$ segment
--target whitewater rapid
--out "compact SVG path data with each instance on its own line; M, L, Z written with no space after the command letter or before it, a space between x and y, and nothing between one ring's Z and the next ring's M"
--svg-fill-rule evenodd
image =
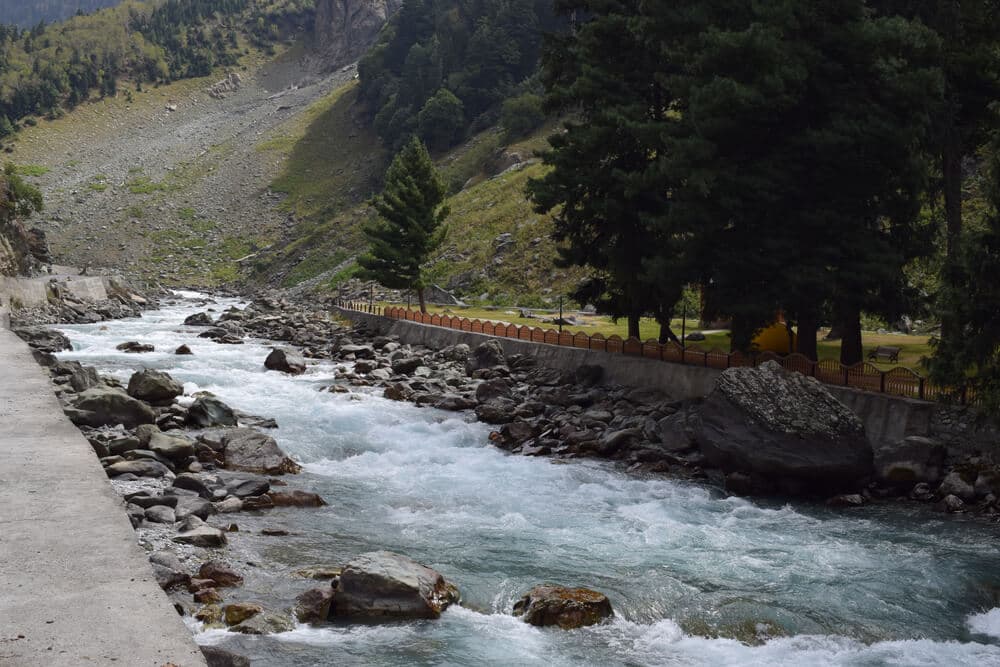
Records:
M361 664L384 665L1000 665L1000 610L993 595L1000 589L1000 533L996 526L931 513L922 507L889 506L837 511L809 504L756 502L730 497L710 487L656 476L636 477L604 462L562 462L509 455L488 445L489 429L468 417L386 400L374 389L342 394L320 391L336 378L337 363L316 361L302 377L264 371L268 347L262 340L236 346L214 344L180 322L201 307L186 299L134 320L62 327L75 346L60 357L78 360L125 381L139 365L165 370L183 383L187 394L206 389L242 411L277 419L279 444L306 467L299 481L331 502L320 510L283 509L237 516L242 531L234 534L231 554L255 566L239 596L281 607L306 586L289 575L296 568L322 563L342 563L358 553L383 548L403 553L438 569L462 590L463 606L450 609L438 621L298 627L290 632L261 639L195 627L200 642L225 644L268 665ZM515 599L533 585L547 582L594 588L609 595L617 615L606 624L571 632L533 628L508 615ZM139 356L115 351L115 345L128 339L155 345L156 352ZM254 528L279 524L291 532L284 538L263 537ZM181 344L190 346L193 357L171 354ZM751 646L726 636L754 637L760 638ZM237 302L221 300L212 306L217 312Z

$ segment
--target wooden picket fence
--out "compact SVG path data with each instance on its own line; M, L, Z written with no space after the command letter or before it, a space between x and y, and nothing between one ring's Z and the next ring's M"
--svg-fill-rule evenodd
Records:
M972 389L954 392L936 384L912 369L900 367L885 371L868 362L847 366L833 359L813 361L801 354L779 355L772 352L750 353L728 352L715 348L707 351L696 344L682 346L674 342L662 344L653 339L642 341L633 337L624 339L616 335L588 334L535 327L432 313L425 313L402 307L384 307L363 302L338 301L338 307L346 310L478 334L629 356L722 370L733 367L752 367L774 359L784 368L813 377L829 385L849 387L871 392L922 400L955 402L965 405L977 405L977 397Z

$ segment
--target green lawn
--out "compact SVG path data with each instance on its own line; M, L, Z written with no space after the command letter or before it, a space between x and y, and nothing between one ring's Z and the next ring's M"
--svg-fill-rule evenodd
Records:
M871 349L880 345L900 347L899 364L881 363L874 364L884 371L899 367L907 367L918 371L922 371L922 359L930 355L929 336L922 336L863 332L863 342L866 354ZM546 328L558 328L554 325L544 323L540 320L556 317L557 313L541 311L531 311L534 317L520 317L520 309L497 307L491 308L479 307L437 306L429 305L428 312L454 315L475 319L507 322L520 326L525 325ZM599 333L605 336L616 335L626 338L627 328L625 321L612 322L609 317L596 315L584 315L566 310L565 315L571 315L580 321L579 325L565 326L564 331L583 332L589 335ZM708 350L714 349L729 350L730 344L728 332L720 331L706 334L706 340L695 343L698 347ZM826 329L819 332L818 351L820 359L840 359L840 341L824 341ZM641 339L645 340L658 338L659 326L652 318L644 318L640 324ZM690 318L685 326L688 333L698 330L698 321ZM671 324L677 336L681 334L681 321L678 317ZM405 304L379 304L383 306ZM410 307L417 307L414 301Z

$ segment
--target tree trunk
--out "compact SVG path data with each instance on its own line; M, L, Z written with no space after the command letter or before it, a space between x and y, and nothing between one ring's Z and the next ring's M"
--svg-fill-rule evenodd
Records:
M853 306L844 308L841 317L842 334L840 362L848 366L853 365L863 360L863 350L860 315L860 308Z
M671 341L681 344L681 342L677 336L672 330L669 319L663 319L659 321L660 327L658 341L661 345Z
M748 319L744 316L740 315L736 315L732 317L731 330L731 352L750 352L753 342L754 330Z
M953 269L961 236L963 224L962 215L962 148L961 143L952 130L942 150L942 166L944 186L944 200L946 224L946 248L947 254L943 276L945 282L954 283L955 279ZM941 335L942 340L954 340L958 337L960 325L951 314L945 313L942 318Z
M629 314L627 318L628 337L633 338L640 339L640 314Z
M427 311L424 293L424 289L425 288L421 287L416 289L417 294L419 302L420 312L426 315Z
M798 322L798 332L795 350L814 362L818 360L817 334L819 322L817 316L810 314L805 315L800 315Z

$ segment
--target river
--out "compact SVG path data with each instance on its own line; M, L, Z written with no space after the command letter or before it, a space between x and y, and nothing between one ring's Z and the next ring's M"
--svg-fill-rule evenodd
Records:
M240 523L227 553L249 570L244 588L226 592L227 599L257 600L272 608L286 607L307 584L290 573L306 565L342 563L360 552L383 549L400 552L437 569L460 588L464 602L435 621L371 624L300 625L292 632L260 638L191 626L199 642L227 646L265 665L751 665L1000 665L1000 614L995 596L1000 589L1000 530L997 526L896 504L835 511L815 504L748 501L707 486L655 476L633 476L606 462L565 462L509 455L487 444L488 427L463 416L386 400L370 389L341 394L319 391L335 377L336 364L321 361L297 378L263 369L268 347L263 340L232 347L197 338L198 330L180 325L186 316L199 310L194 293L179 293L183 298L139 319L61 327L75 347L60 357L78 360L125 381L139 365L162 369L184 383L186 394L208 389L239 410L277 419L276 440L306 468L294 484L321 493L331 505L320 509L283 509L226 516ZM570 632L534 628L509 615L514 601L531 586L547 582L594 588L609 595L617 615L605 624ZM154 344L157 352L139 356L114 350L126 339ZM281 538L260 535L260 527L279 527L291 533ZM191 357L171 353L182 342L193 350ZM732 638L758 635L762 640L744 644ZM238 302L219 299L216 312Z

